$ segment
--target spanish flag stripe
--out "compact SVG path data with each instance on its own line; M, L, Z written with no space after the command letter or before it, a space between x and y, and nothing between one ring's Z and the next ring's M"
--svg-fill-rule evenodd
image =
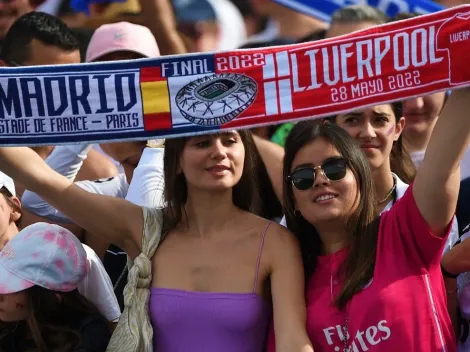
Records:
M144 114L149 114L163 112L170 112L170 100L167 81L159 81L155 82L151 82L141 83L141 88Z
M160 67L149 67L147 68L141 68L140 71L140 81L141 83L148 82L162 81L166 81L166 78L162 77L161 76L161 71Z
M162 112L161 113L145 114L144 117L144 125L145 131L164 130L168 129L168 130L172 128L171 112Z

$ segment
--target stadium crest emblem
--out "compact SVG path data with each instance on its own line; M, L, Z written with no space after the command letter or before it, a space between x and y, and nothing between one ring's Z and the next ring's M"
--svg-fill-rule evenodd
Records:
M225 73L223 74L215 74L203 77L191 82L180 89L176 96L176 103L183 117L189 121L198 125L209 127L212 126L217 126L231 121L249 107L255 99L257 91L257 83L250 77L240 74Z

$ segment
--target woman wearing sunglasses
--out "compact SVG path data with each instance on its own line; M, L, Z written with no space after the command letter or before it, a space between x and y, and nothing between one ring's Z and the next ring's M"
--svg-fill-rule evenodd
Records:
M401 117L401 103L389 103L352 111L325 119L325 123L335 123L344 129L358 142L368 161L371 168L376 197L378 201L377 207L379 212L387 211L394 205L396 201L404 195L407 188L414 178L416 173L416 169L402 141L402 134L405 123L405 118ZM444 247L444 252L450 249L457 240L459 235L457 222L454 217L451 232ZM280 224L286 225L285 217Z
M294 127L286 143L284 199L287 224L300 241L307 283L307 331L316 351L376 351L385 352L403 349L407 351L456 351L456 344L451 322L446 307L445 289L440 267L440 257L449 232L456 205L460 178L459 162L470 140L470 121L463 112L469 109L470 91L466 89L454 92L437 123L423 163L417 173L415 180L391 209L380 216L369 162L355 140L343 129L335 125L301 122ZM271 337L268 351L274 351Z

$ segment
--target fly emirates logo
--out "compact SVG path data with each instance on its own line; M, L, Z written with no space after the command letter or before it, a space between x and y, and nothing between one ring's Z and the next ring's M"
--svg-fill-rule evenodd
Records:
M377 326L371 326L362 331L360 329L353 338L350 335L348 343L349 347L348 352L362 352L369 351L373 347L377 345L381 342L389 339L391 335L391 331L387 324L387 320L382 320L378 322ZM344 340L344 334L341 325L336 325L336 326L323 329L324 334L328 345L335 345L335 342ZM339 346L337 344L334 348L334 351L343 351L342 341ZM374 350L378 351L379 347Z

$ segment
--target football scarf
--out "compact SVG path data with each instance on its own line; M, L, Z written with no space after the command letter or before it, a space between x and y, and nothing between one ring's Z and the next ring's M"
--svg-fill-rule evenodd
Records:
M467 5L407 20L396 22L335 38L315 42L269 48L241 50L209 54L196 54L162 57L157 59L56 66L1 68L0 73L0 146L28 146L121 141L188 136L226 130L249 128L328 116L355 109L470 85L469 45L470 41L470 6Z

